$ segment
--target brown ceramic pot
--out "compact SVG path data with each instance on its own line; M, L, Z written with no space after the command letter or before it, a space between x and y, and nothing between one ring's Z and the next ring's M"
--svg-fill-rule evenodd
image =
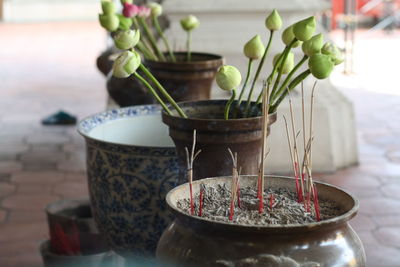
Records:
M223 116L226 100L206 100L208 101L185 102L178 104L190 118L180 118L174 110L173 115L169 115L163 112L162 117L163 122L169 126L169 133L175 144L182 172L186 167L186 160L185 147L191 148L192 144L194 128L197 130L197 137L196 148L203 150L196 159L194 163L194 179L219 176L230 175L232 170L232 161L228 149L229 148L238 154L238 166L242 168L241 174L257 174L259 161L261 152L262 124L262 120L260 116L245 118L224 120ZM269 120L269 126L276 121L276 113L270 115Z
M230 223L216 222L206 219L185 214L177 208L177 201L188 197L188 185L186 184L177 187L169 192L166 199L168 206L176 216L175 220L164 232L158 244L157 251L157 257L160 262L165 263L179 264L179 266L330 266L365 266L365 253L361 241L348 222L356 215L359 205L357 200L350 194L334 186L322 183L316 183L319 194L319 198L335 202L340 208L340 216L319 222L297 225L242 226ZM295 191L294 181L291 177L273 177L266 179L266 187L286 187ZM204 183L209 186L231 182L231 177L216 177L193 182L194 193L198 193L200 183ZM257 178L253 176L242 176L240 181L242 187L249 186L255 187Z
M170 94L174 100L178 102L183 101L205 100L210 99L212 84L218 69L223 63L223 57L219 55L203 53L192 53L192 59L190 62L186 61L187 53L183 52L174 53L178 62L165 62L145 60L144 64L149 68L151 72Z

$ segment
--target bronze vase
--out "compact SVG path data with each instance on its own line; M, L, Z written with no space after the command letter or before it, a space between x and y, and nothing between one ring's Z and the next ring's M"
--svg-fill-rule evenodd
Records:
M185 147L190 149L192 145L193 136L193 132L196 128L197 134L196 148L202 150L194 163L194 179L219 176L230 175L232 170L231 159L228 148L233 152L237 152L238 156L238 166L242 168L241 174L257 174L258 170L259 159L261 152L262 126L262 120L261 116L226 120L222 117L227 100L204 100L206 101L186 102L182 102L178 104L187 114L188 118L180 118L174 110L173 116L163 112L162 117L163 122L169 126L169 133L175 144L182 172L186 167L186 160ZM269 135L269 126L276 121L276 113L269 115L268 132Z
M177 207L177 203L180 199L189 198L189 184L180 185L169 192L166 199L169 208L176 215L176 219L164 232L157 246L157 259L162 263L169 263L181 266L365 266L365 253L361 241L348 222L356 215L359 205L358 201L350 194L332 185L321 183L316 183L319 194L319 198L335 202L340 209L339 216L318 222L304 224L288 225L247 226L231 223L217 222L184 213ZM293 178L273 176L275 177L266 177L266 187L286 187L295 192L295 183ZM198 193L201 182L210 186L227 183L231 184L231 177L215 177L192 182L194 193ZM242 176L240 181L241 187L256 186L257 176Z

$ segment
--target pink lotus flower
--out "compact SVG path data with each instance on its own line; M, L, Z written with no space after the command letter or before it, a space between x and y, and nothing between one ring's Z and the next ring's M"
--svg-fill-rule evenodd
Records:
M134 16L138 15L140 8L139 6L132 4L130 4L126 2L126 3L123 4L123 10L122 12L125 17L129 18L136 17Z
M145 6L138 6L139 10L138 12L138 16L143 17L141 18L146 18L150 16L151 12L151 9Z

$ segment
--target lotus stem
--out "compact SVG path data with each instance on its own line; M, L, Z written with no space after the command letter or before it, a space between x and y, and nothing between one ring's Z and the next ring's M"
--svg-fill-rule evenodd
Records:
M153 16L153 24L154 24L156 29L158 33L162 39L168 52L170 57L172 61L172 62L176 62L176 59L170 47L168 40L165 36L164 33L161 28L158 19L158 17L154 16Z
M252 83L248 96L246 106L244 112L245 116L247 117L248 115L251 102L251 100L254 89L256 83L265 61L267 53L268 53L273 37L274 31L272 30L270 30L270 34L268 42L263 55L256 71L256 73L253 79Z
M146 59L153 60L157 61L158 60L156 56L154 55L152 51L147 48L142 41L139 41L137 45L137 49L141 52Z
M224 119L227 120L229 119L229 114L231 105L235 99L236 95L236 89L233 89L232 91L232 95L230 99L228 101L225 107L224 114Z
M251 58L249 58L247 72L246 76L245 81L242 88L238 98L238 101L236 105L236 109L235 112L234 117L236 117L236 115L240 107L240 103L241 105L243 95L247 86L247 85L250 75L252 67L253 59Z
M190 62L191 60L191 31L187 31L187 61Z
M143 71L146 76L154 83L161 93L167 100L176 110L181 117L186 118L187 118L186 114L184 112L169 94L166 90L151 73L142 63L139 67L139 69Z
M154 36L152 32L149 28L146 22L143 18L139 17L138 18L139 24L141 25L146 35L147 36L153 49L161 60L162 61L166 61L166 60L163 54L159 49L157 45L157 43Z
M168 115L172 115L172 113L169 109L164 102L157 93L155 89L140 75L136 72L134 74L136 78L137 78L150 90L151 94L155 97L158 102L162 107L168 114Z

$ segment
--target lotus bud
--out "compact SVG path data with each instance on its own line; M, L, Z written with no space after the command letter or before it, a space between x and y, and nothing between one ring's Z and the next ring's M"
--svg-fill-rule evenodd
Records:
M116 47L120 49L125 50L129 49L135 46L139 42L140 36L140 31L138 30L126 30L124 31L120 31L114 36L114 40Z
M146 18L150 16L151 10L151 9L145 6L138 6L138 16L143 17L141 18Z
M151 12L151 16L153 17L157 17L161 15L163 10L162 11L162 6L159 4L154 2L152 3L151 3L147 6L150 8Z
M304 54L310 57L312 55L316 53L320 53L323 45L323 35L321 34L317 34L308 40L302 43L302 49L304 53Z
M181 25L184 30L187 31L192 31L192 30L197 28L200 24L199 20L193 15L190 15L180 20Z
M118 16L114 14L99 14L99 21L102 27L106 29L111 32L112 32L117 30L120 22Z
M137 6L133 4L128 3L124 3L123 8L122 14L126 17L129 18L135 17L138 14L139 10L138 6Z
M322 53L331 57L331 59L336 66L344 61L344 57L343 54L337 46L330 42L328 42L322 47L321 51Z
M128 4L133 4L133 0L120 0L121 4L123 5L127 3Z
M118 28L122 30L129 30L132 25L132 23L133 23L131 18L128 18L120 14L117 14L117 15L119 19L119 26Z
M104 14L115 14L116 12L116 8L115 3L109 0L102 0L101 2L101 6Z
M291 52L289 52L287 57L283 65L282 70L282 74L288 74L294 67L294 54ZM273 59L273 63L275 66L276 62L281 54L279 53L275 55ZM278 69L279 71L281 67L279 67ZM281 65L282 67L282 64Z
M318 79L324 79L328 77L332 71L333 70L334 64L331 59L330 56L324 54L318 53L313 55L309 58L309 60L308 65L311 72L314 77Z
M244 49L244 53L246 57L256 60L262 57L264 53L265 49L264 45L263 44L259 35L256 35L249 41L245 44Z
M119 78L126 78L135 73L137 69L140 65L141 63L141 59L139 54L135 51L125 51L119 55L115 61L113 65L113 76Z
M288 27L283 31L281 38L282 36L282 40L285 45L289 45L295 38L295 36L293 32L293 25L292 25ZM300 41L296 41L293 45L292 47L298 47L301 43Z
M216 76L216 81L219 87L224 90L230 91L234 89L240 85L241 81L241 75L239 71L236 67L228 65L224 65L218 69Z
M272 31L274 31L279 30L282 26L282 20L279 14L275 8L271 13L266 19L265 24L268 29Z
M316 27L316 21L314 15L310 17L305 19L298 22L293 25L293 32L296 38L301 41L306 41L310 39L313 35L315 31Z

